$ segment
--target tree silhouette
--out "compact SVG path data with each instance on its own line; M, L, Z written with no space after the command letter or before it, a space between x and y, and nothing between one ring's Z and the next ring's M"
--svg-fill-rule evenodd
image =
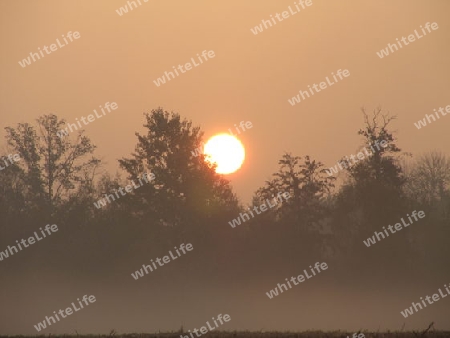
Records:
M309 156L305 156L304 160L300 157L286 153L278 162L280 166L279 171L273 174L273 179L266 181L265 186L257 190L253 203L257 205L268 199L272 199L280 193L288 192L291 197L269 211L265 217L272 223L277 223L277 228L284 233L281 235L283 245L297 253L293 257L309 252L309 256L314 253L319 254L324 250L325 237L323 231L330 213L330 209L326 201L334 185L335 177L328 175L322 163L311 159ZM270 217L271 213L275 217Z
M382 114L381 108L377 108L373 113L371 120L363 108L362 110L365 124L364 128L359 130L358 134L364 136L364 145L372 154L371 156L359 161L353 165L347 162L347 168L350 178L346 184L353 187L353 192L356 194L353 200L363 208L365 216L371 219L381 221L380 215L383 215L385 220L394 215L397 214L403 198L402 189L405 179L400 165L395 155L402 150L397 147L393 133L388 129L390 122L396 118L387 114ZM380 210L384 211L380 214Z
M448 191L450 184L450 159L440 152L434 151L421 155L414 164L407 181L406 188L408 195L420 204L424 204L428 206L435 204L444 199Z
M291 197L287 201L275 208L276 212L282 217L294 218L298 221L308 221L304 224L310 225L313 220L317 219L322 211L321 203L334 186L333 182L335 177L327 175L323 164L312 159L306 155L302 164L301 157L296 156L286 153L279 161L280 168L278 172L273 174L274 178L266 182L265 186L259 189L256 194L261 201L276 197L279 192L288 192Z
M132 157L119 160L120 165L128 174L128 179L135 180L146 171L155 174L155 180L136 191L136 197L133 203L137 209L143 211L142 216L151 218L163 225L178 228L185 228L186 223L194 227L212 215L237 209L237 200L231 189L227 180L215 173L214 169L204 161L204 155L193 156L191 152L201 144L203 134L198 127L193 127L191 122L180 118L179 114L167 112L159 108L145 114L147 134L142 136L137 132L138 142Z
M35 202L52 210L62 202L68 200L72 193L84 185L91 185L97 167L101 161L93 157L87 160L83 159L88 155L93 153L95 149L88 137L84 136L82 130L78 134L76 140L72 141L68 138L59 137L58 132L65 124L65 120L58 120L56 115L51 114L42 116L37 119L38 133L34 127L27 123L19 123L17 128L6 127L8 145L24 160L17 163L25 183L29 188Z
M389 128L391 122L396 118L388 113L383 114L380 107L373 112L371 119L363 108L364 128L360 129L358 134L363 136L365 148L373 154L360 160L356 164L350 165L349 160L344 160L349 177L344 184L338 194L334 218L336 233L339 239L343 250L352 255L351 260L356 264L361 264L359 272L363 275L370 276L374 268L391 272L402 261L401 268L407 269L412 262L411 247L408 236L396 236L377 245L389 259L382 258L373 250L369 250L361 244L363 240L373 235L374 231L381 231L382 227L395 224L411 210L407 210L407 204L403 190L405 179L402 168L399 162L398 155L401 151L397 145L393 133Z

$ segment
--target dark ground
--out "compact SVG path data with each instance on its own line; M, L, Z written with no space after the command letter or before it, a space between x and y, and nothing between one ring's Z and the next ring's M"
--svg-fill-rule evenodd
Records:
M324 337L329 338L352 338L355 332L335 331L327 331L329 332L319 331L291 332L273 332L225 331L207 332L206 335L210 338L258 338L262 337L267 338L320 338ZM419 337L442 338L446 338L450 337L450 331L439 331L431 329L419 331L405 332L362 332L365 338L414 338ZM118 334L113 331L108 335L55 335L52 337L83 338L92 338L96 337L101 338L160 338L179 338L181 332L144 334ZM39 338L50 337L51 335L38 335L34 336L0 336L0 338L15 337L30 337ZM189 332L185 332L182 336L190 337ZM357 332L355 337L360 336L361 332Z

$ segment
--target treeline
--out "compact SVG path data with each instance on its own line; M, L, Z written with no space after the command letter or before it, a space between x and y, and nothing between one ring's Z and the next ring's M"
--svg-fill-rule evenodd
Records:
M426 275L430 277L446 276L450 233L450 160L440 153L430 152L416 159L398 149L396 138L389 128L392 117L377 110L370 116L363 111L364 125L358 132L362 140L361 148L384 142L371 156L352 164L344 156L341 164L344 169L336 177L331 175L323 163L308 156L281 155L279 170L255 192L251 206L243 206L233 192L229 182L205 162L203 155L195 156L191 153L203 144L203 131L178 115L159 108L145 115L145 134L137 134L137 143L134 152L118 161L118 167L125 175L113 177L103 171L101 162L95 155L96 148L82 130L73 136L59 135L66 122L54 115L44 115L34 124L22 123L6 129L7 152L3 155L18 154L21 158L0 172L0 252L47 224L57 224L60 230L49 239L0 262L2 273L17 271L25 274L30 264L40 266L42 270L87 277L125 276L131 278L131 273L182 243L193 243L193 253L181 263L168 265L167 272L154 277L159 281L169 282L177 276L189 276L225 281L260 279L292 275L318 261L327 262L334 280L384 281L400 277L406 280ZM424 219L370 247L362 244L377 231L394 224L414 210L423 210L426 215ZM289 192L290 198L234 228L229 223L241 213L261 204L281 192ZM154 179L99 209L93 203L137 180L145 173L154 173Z

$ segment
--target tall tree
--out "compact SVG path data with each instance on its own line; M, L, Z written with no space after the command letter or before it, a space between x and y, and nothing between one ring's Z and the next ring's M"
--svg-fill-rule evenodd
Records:
M365 126L357 132L364 137L364 146L372 155L352 165L347 159L347 168L350 178L347 184L353 186L357 203L362 206L367 217L380 220L381 215L388 217L398 214L399 209L402 204L402 189L405 179L397 155L402 150L396 145L396 140L393 134L389 129L389 125L396 117L388 114L383 114L380 107L373 112L372 118L370 118L363 108L362 110ZM383 213L379 212L383 209Z
M191 122L181 118L179 114L159 108L145 114L147 135L136 134L139 140L132 157L119 160L120 165L128 174L128 179L136 181L143 173L150 172L156 176L154 180L135 191L136 198L133 203L135 212L154 219L161 224L176 227L189 223L194 227L203 219L212 215L232 210L237 210L237 199L233 193L228 181L220 175L216 174L214 169L204 161L204 155L194 156L191 152L200 146L203 134L198 127L193 127Z
M100 161L94 157L84 159L94 152L95 148L88 137L84 136L81 130L74 141L58 133L65 124L65 120L59 120L55 114L41 116L37 120L37 129L28 123L19 123L16 128L6 127L8 145L21 157L22 161L17 162L23 177L36 203L46 206L51 210L62 202L68 200L72 194L84 185L91 185L97 167Z
M280 193L289 192L290 198L280 203L270 211L266 212L263 217L259 216L258 222L262 221L269 225L273 224L278 232L274 234L271 229L267 229L270 237L279 236L279 242L282 243L280 250L288 250L291 257L315 254L320 256L326 248L326 231L330 209L326 201L334 185L335 177L328 175L322 163L311 159L309 155L303 158L286 153L278 162L280 166L279 171L273 174L273 178L267 181L263 187L257 190L252 206L258 206L267 199L272 199Z
M266 181L265 186L259 189L256 194L259 200L262 201L276 197L279 192L288 192L290 197L285 203L281 204L275 209L279 215L295 217L296 219L311 220L317 219L321 213L322 209L322 202L331 191L334 186L335 177L331 176L327 174L323 164L312 159L307 155L301 163L302 158L286 153L279 161L280 168L278 172L273 174L273 179Z
M378 251L365 247L361 242L373 235L375 231L380 232L383 228L396 223L409 212L403 193L403 187L405 180L399 159L401 150L397 145L397 141L390 129L390 123L396 118L388 113L383 113L380 107L373 112L370 118L363 108L364 127L357 132L363 137L363 145L370 155L351 164L348 159L342 161L346 164L349 176L338 195L334 220L336 221L335 231L342 244L342 250L349 254L348 259L358 266L362 277L372 278L373 270L382 271L394 271L400 264L401 268L411 267L412 262L411 247L407 235L390 238L377 245L377 249L382 251L384 255L380 255Z

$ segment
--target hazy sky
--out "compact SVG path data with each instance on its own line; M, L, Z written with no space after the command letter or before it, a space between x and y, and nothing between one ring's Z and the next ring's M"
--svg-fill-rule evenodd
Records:
M356 131L362 126L361 106L371 111L378 105L399 117L394 126L402 148L415 154L434 149L447 151L450 117L444 117L419 131L413 124L437 107L450 105L449 24L450 2L445 0L421 1L326 1L312 0L312 5L255 36L249 29L294 5L294 0L261 1L151 0L120 16L115 11L128 3L123 0L93 1L50 1L0 0L0 39L2 50L0 61L0 136L4 142L4 127L32 121L42 114L55 113L69 122L92 113L93 109L108 101L117 103L120 109L86 126L87 134L98 147L97 154L106 161L105 169L113 173L118 169L117 159L130 154L136 143L135 131L143 131L143 113L159 106L179 113L203 128L206 138L226 130L241 121L251 121L254 127L243 134L241 139L247 150L247 159L242 169L229 177L240 198L247 202L255 190L278 169L277 162L285 151L302 156L308 154L330 166L343 156L353 154L361 143ZM314 83L318 83L339 69L349 69L350 76L292 107L287 100ZM159 87L152 82L178 64L184 64L204 50L214 50L214 58ZM375 54L397 38L409 35L427 22L438 22L438 29L382 59ZM79 31L80 38L24 68L17 63L44 45L50 45L69 31Z

